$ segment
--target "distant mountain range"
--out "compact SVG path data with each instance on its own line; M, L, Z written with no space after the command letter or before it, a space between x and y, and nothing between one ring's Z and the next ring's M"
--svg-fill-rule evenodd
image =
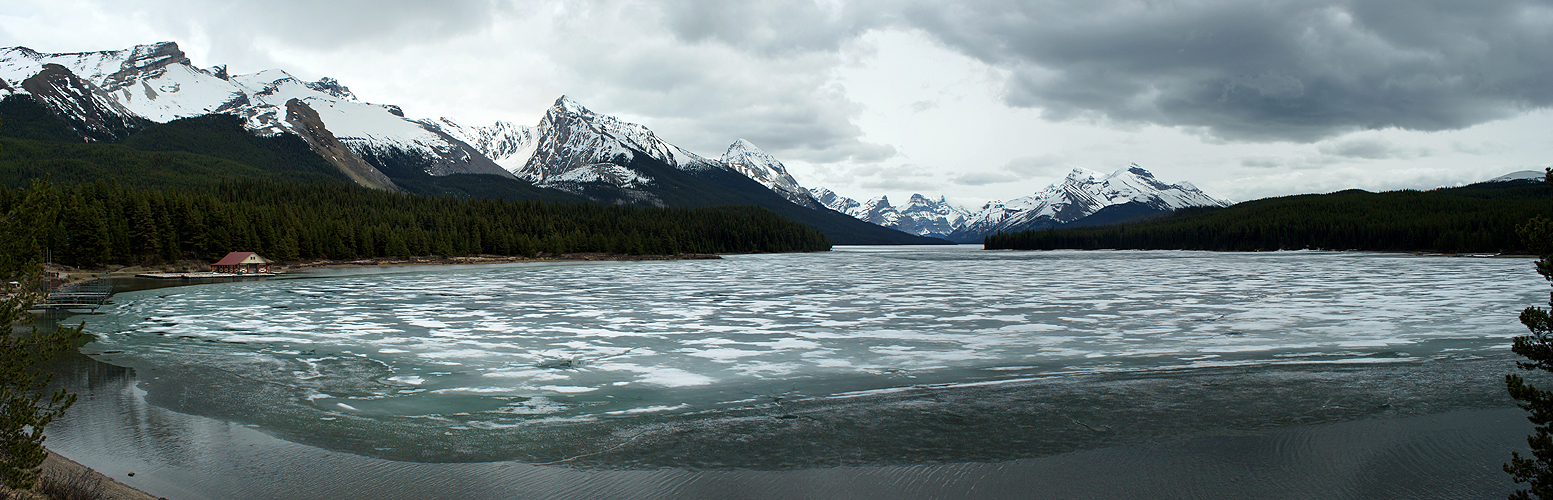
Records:
M1080 168L1037 193L1008 201L992 200L973 211L916 193L900 208L883 196L859 203L822 187L803 188L780 161L743 138L735 140L719 158L704 157L663 140L648 128L593 111L562 95L534 127L500 120L489 126L466 125L451 118L409 119L397 105L364 103L346 87L330 77L306 83L278 69L231 76L224 66L196 68L174 42L165 42L115 51L51 54L20 47L0 49L0 98L31 98L67 125L79 141L118 143L150 124L214 114L237 116L248 131L263 136L294 135L358 185L385 190L549 199L567 195L603 203L649 204L658 206L759 205L825 232L837 244L975 243L992 234L1037 229L1108 224L1193 206L1228 206L1231 202L1208 194L1188 182L1166 184L1135 163L1108 174Z
M986 236L1001 233L1064 227L1077 227L1115 223L1182 208L1202 206L1229 206L1232 202L1208 194L1188 182L1169 184L1159 181L1149 172L1135 163L1107 175L1083 168L1074 168L1062 182L1051 185L1033 195L1008 201L991 200L977 210L971 211L950 205L941 197L936 200L915 193L904 208L895 208L884 196L861 203L823 188L810 189L815 198L832 209L875 224L907 232L964 243L981 242Z
M294 135L356 183L373 189L420 192L470 192L473 183L483 195L532 199L537 191L563 192L596 202L670 206L759 205L823 232L836 244L922 244L947 242L869 224L824 207L790 176L780 161L743 139L736 140L719 159L706 158L664 141L645 127L591 111L562 95L535 127L498 122L490 126L466 126L450 118L410 120L397 105L363 103L346 87L329 77L306 83L278 69L231 76L224 66L196 68L174 42L163 42L124 50L60 54L41 53L22 47L0 49L0 98L32 100L65 124L80 142L120 142L150 124L215 114L236 115L248 131L263 136Z
M310 149L355 183L381 190L525 199L572 200L664 206L757 205L822 231L836 244L974 243L999 233L1112 224L1188 207L1225 207L1231 203L1185 182L1166 184L1135 163L1107 174L1080 168L1037 193L1008 201L992 200L971 211L916 193L900 208L883 196L859 203L822 187L803 188L779 160L746 140L736 139L719 158L704 157L665 141L644 126L594 112L562 95L534 127L501 120L489 126L465 125L451 118L409 119L397 105L364 103L345 86L330 77L307 83L277 69L232 76L224 66L195 67L175 43L165 42L114 51L50 54L19 47L0 49L0 109L16 109L13 103L42 107L75 141L119 143L152 124L212 115L233 115L250 133L268 137L291 135L302 139ZM1543 172L1525 170L1489 182L1541 182ZM18 120L8 116L0 136L14 136Z

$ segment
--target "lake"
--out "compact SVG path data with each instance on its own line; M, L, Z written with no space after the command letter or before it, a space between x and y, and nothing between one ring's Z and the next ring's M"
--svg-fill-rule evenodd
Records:
M1230 253L1105 251L999 252L953 247L841 247L827 253L729 256L715 261L588 262L320 270L285 279L210 284L119 293L99 314L77 317L95 337L62 378L83 400L49 430L49 447L130 484L173 499L254 496L310 498L549 497L1069 497L1124 498L1501 496L1514 487L1499 467L1530 428L1504 392L1502 378L1514 368L1508 339L1525 331L1516 318L1521 308L1546 303L1548 287L1527 259L1323 252Z

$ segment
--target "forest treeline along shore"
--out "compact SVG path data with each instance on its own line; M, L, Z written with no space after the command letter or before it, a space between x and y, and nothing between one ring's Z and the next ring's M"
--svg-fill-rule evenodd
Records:
M1257 200L1223 208L1195 208L1178 210L1168 218L1126 225L1016 232L990 236L985 240L986 249L1171 249L1227 251L1320 250L1402 251L1456 253L1524 253L1526 248L1517 235L1516 226L1538 215L1553 215L1553 189L1546 185L1494 183L1426 191L1409 190L1377 193L1355 190L1318 195L1300 195Z
M826 251L832 245L822 233L759 207L739 206L672 208L460 198L382 192L345 186L277 181L241 180L187 189L135 188L108 181L66 185L39 180L24 188L0 188L0 213L14 213L28 221L28 258L45 256L59 264L86 267L109 265L151 265L184 259L211 260L237 249L255 251L281 261L383 257L493 255L516 256L596 252L635 255L656 255L806 251Z

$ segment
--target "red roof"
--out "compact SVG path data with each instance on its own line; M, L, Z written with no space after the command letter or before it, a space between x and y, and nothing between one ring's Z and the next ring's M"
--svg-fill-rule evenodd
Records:
M254 252L232 252L213 265L216 266L229 266L241 264L243 260L252 255L254 255Z

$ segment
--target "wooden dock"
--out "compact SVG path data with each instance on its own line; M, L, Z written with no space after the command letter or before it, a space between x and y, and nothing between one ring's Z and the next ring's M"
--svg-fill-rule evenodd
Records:
M34 306L33 309L64 310L87 310L94 311L107 303L108 299L112 292L112 280L110 276L105 278L93 278L61 286L48 292L43 302Z
M156 273L147 273L137 274L136 277L159 279L191 279L195 280L210 279L227 279L257 277L270 277L279 276L275 273L232 273L210 272L158 272Z

